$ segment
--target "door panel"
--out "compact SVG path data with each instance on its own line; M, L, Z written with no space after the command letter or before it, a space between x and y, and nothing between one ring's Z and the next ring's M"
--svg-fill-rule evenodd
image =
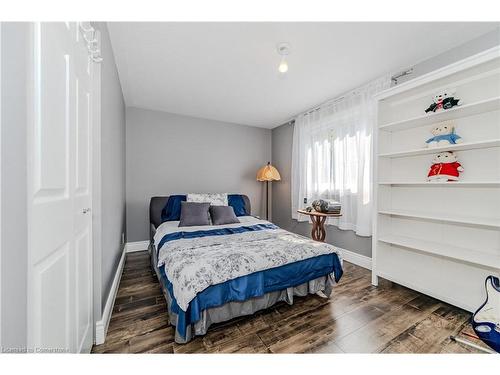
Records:
M73 351L71 326L72 322L72 297L71 292L72 256L74 249L72 218L73 212L73 200L71 194L71 181L69 167L71 160L71 144L72 120L70 116L72 88L71 75L71 47L68 32L64 24L46 23L34 25L34 108L32 142L34 152L31 161L34 169L29 175L32 179L32 193L29 242L30 246L29 258L31 267L28 271L30 293L28 312L29 325L28 336L29 346L36 350L45 350L52 349Z
M74 237L77 241L75 265L77 274L75 287L77 332L75 345L78 351L90 351L93 342L92 311L92 239L91 235L92 217L92 212L88 211L91 207L91 154L90 150L91 140L91 90L92 84L91 65L86 46L76 33L74 54L75 64L75 150L74 178L75 182L73 193L74 197Z
M76 240L76 273L76 288L75 292L76 300L76 307L77 327L76 344L79 352L90 350L92 345L92 303L91 305L92 291L88 278L92 276L91 269L91 239L89 230L85 230Z
M87 48L79 34L77 23L36 23L34 27L33 82L33 125L28 134L31 167L28 171L29 183L29 221L28 318L29 322L28 337L29 346L37 350L49 348L74 352L90 350L93 336L92 321L92 257L91 204L91 125L92 70L89 64Z
M83 194L88 195L89 191L89 156L90 116L90 94L88 86L83 84L79 78L76 79L77 110L76 121L77 121L76 130L76 190L75 192L78 196Z
M36 325L37 329L34 341L36 348L45 349L63 349L71 347L70 342L71 338L69 332L70 317L69 314L70 300L69 289L69 270L70 244L66 243L58 249L49 257L43 261L37 264L34 270L34 279L36 287L36 292L35 297L36 303L34 308L36 312L35 317L37 320ZM63 329L53 330L55 326Z
M69 185L68 173L69 163L69 141L70 121L69 116L70 84L70 66L71 62L69 36L63 23L49 27L40 27L39 37L35 39L39 45L35 47L38 51L39 77L39 96L35 104L39 106L38 111L38 123L35 129L35 191L36 197L46 197L52 199L67 197Z

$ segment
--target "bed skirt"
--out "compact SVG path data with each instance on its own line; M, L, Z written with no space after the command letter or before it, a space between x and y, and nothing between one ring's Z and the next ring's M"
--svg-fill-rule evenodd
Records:
M182 337L175 329L175 342L181 344L189 342L196 336L205 335L212 324L223 322L242 316L251 315L260 310L266 309L282 301L292 305L295 296L304 296L321 292L328 296L331 294L335 280L331 274L308 281L299 285L281 290L267 293L261 296L242 301L229 302L223 305L203 310L201 319L195 323L186 327L186 336ZM166 299L167 303L170 324L177 327L177 316L170 308L172 300L171 296L163 282L157 264L154 245L152 243L149 248L152 268L154 269L161 286L162 291Z

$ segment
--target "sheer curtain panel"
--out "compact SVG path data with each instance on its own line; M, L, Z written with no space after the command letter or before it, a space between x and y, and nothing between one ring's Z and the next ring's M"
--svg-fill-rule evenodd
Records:
M333 199L341 202L343 216L338 219L329 219L328 224L336 225L341 229L354 231L360 236L371 236L372 182L372 134L376 121L376 103L372 96L379 92L390 87L390 75L387 75L352 92L340 99L323 105L312 111L297 116L295 120L292 151L292 181L291 185L292 211L292 218L302 221L308 221L307 216L298 214L296 210L311 204L313 199Z

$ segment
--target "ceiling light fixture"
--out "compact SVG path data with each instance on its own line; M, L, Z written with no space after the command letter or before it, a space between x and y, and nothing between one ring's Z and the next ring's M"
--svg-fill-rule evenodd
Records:
M278 67L279 72L283 74L287 72L288 70L288 64L286 60L286 56L289 55L290 51L290 45L287 43L279 43L277 47L277 51L280 56L281 56L281 59L280 63Z

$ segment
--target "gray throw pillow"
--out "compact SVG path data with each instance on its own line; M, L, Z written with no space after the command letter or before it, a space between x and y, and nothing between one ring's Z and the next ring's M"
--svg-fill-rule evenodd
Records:
M188 226L201 226L210 224L209 217L209 211L210 203L205 203L189 202L181 201L181 207L180 220L179 227Z
M232 206L210 206L209 210L213 225L219 225L237 223L241 223L236 216L234 210Z

